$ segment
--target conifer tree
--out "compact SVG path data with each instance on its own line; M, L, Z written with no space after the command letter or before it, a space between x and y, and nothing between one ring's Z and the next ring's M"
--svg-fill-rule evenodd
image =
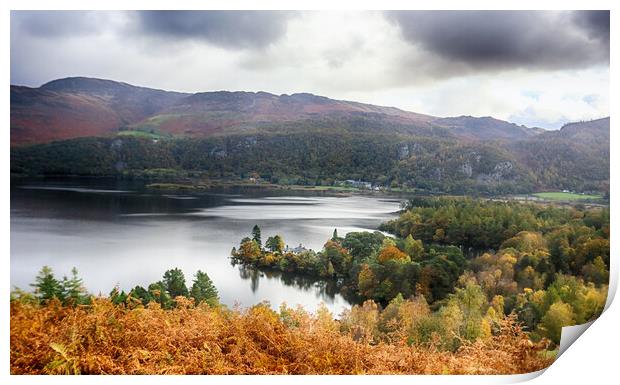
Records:
M78 272L76 267L73 267L71 271L71 278L64 277L61 284L64 301L69 304L74 305L84 304L88 302L88 294L86 290L83 285L83 280L78 277Z
M189 293L186 284L185 278L183 272L178 268L174 268L166 271L163 277L163 280L167 294L172 298L179 296L183 296L187 297Z
M257 224L253 226L252 232L253 240L256 241L260 249L261 247L262 249L261 232L260 228Z
M40 301L47 301L53 298L63 299L63 292L61 283L55 278L52 269L48 266L43 266L43 267L37 276L34 284L30 285L34 287L35 294Z
M204 302L212 306L217 305L219 302L218 294L217 290L213 284L207 273L198 270L195 276L191 289L190 294L197 304Z
M154 301L159 303L162 309L169 309L173 307L173 302L171 298L168 294L166 290L166 286L163 281L158 281L158 282L150 284L148 288L149 293L153 300Z

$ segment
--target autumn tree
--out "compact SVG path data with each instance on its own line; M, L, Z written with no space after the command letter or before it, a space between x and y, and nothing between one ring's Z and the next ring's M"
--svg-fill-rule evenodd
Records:
M364 263L366 264L362 264L360 271L358 275L358 290L360 294L367 298L372 298L375 288L378 283L374 273L368 264Z
M390 260L400 261L405 262L410 262L411 258L395 246L388 246L383 248L380 253L377 259L380 263L384 263Z
M361 305L353 305L350 310L345 310L342 315L341 320L341 330L346 333L351 335L352 338L357 341L372 342L378 342L380 335L378 327L380 312L379 307L373 300L367 300Z
M434 233L432 239L436 242L441 242L444 240L445 234L445 230L442 228L437 228Z
M423 244L421 240L415 240L410 233L404 240L404 251L410 256L412 260L419 260L423 256L424 250Z
M399 340L410 337L417 325L421 319L430 315L430 309L426 301L423 296L419 296L406 300L400 293L391 300L386 308L381 313L379 325L379 330L387 335L390 340Z
M593 261L585 265L582 269L582 274L585 280L593 283L597 285L605 284L609 282L609 272L601 256L597 256Z
M327 275L332 276L336 274L344 275L348 273L352 259L352 257L344 247L343 247L336 241L329 240L325 243L323 252L319 255L324 259L324 264L326 269Z
M610 245L609 240L601 238L594 238L582 243L576 248L575 257L571 262L571 266L577 275L588 262L592 262L596 257L600 257L607 267L609 265Z
M546 243L541 233L539 232L523 231L518 233L518 234L502 243L501 248L504 249L508 248L512 248L520 252L527 253L531 254L539 250L547 250Z
M491 298L495 295L516 295L518 286L514 279L514 266L517 260L512 249L503 250L498 254L485 253L472 260L471 267L475 274L477 280L489 298Z
M542 319L539 328L542 334L557 344L560 343L562 327L572 325L575 323L575 316L572 307L568 304L559 301L559 302L552 304L548 311Z
M486 313L488 306L486 298L480 286L472 280L467 283L465 287L461 289L457 289L455 294L451 296L450 301L458 306L461 312L463 319L459 329L460 335L469 340L474 340L488 333L483 317Z
M261 250L258 244L255 240L248 238L242 242L239 248L233 256L241 259L246 262L253 263L259 259L261 255Z

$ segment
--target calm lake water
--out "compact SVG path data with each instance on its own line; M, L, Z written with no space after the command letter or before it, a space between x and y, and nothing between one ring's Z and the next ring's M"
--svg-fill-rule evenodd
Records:
M43 265L50 265L57 276L66 275L75 265L89 292L107 294L116 284L127 291L136 285L145 286L160 279L166 269L177 267L183 269L189 286L194 274L199 269L207 272L218 288L221 301L228 305L250 306L267 299L276 309L283 301L292 306L299 304L312 311L323 301L336 315L350 304L329 285L304 279L245 270L230 264L229 256L231 248L238 245L241 238L249 235L254 224L261 226L263 240L278 232L291 247L301 244L318 251L336 228L341 236L350 231L375 230L381 222L395 217L400 200L376 196L332 196L320 193L242 189L211 190L203 193L159 193L147 190L139 183L94 179L75 179L43 182L11 181L11 285L27 289Z

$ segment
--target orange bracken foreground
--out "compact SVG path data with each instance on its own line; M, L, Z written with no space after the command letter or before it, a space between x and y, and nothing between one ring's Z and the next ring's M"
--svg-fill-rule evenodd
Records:
M268 306L260 305L244 310L193 306L189 300L177 298L177 308L164 311L156 304L130 309L112 304L108 299L96 298L90 306L64 307L57 302L41 305L12 302L10 313L10 365L12 374L510 374L537 371L550 365L553 360L542 354L543 346L532 343L510 317L502 321L499 333L482 341L465 344L454 353L436 350L431 347L410 346L404 341L372 343L340 331L339 323L327 311L318 311L315 316L300 309L286 309L286 316L271 310Z

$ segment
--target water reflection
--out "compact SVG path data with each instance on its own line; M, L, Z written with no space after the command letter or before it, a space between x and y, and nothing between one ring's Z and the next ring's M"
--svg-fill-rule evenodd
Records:
M299 291L314 295L318 300L328 304L333 304L338 296L344 296L342 285L337 280L325 279L319 279L308 276L300 275L273 270L260 270L252 267L236 264L239 271L239 277L244 280L249 281L250 287L253 293L257 293L261 281L267 280L280 282L287 287L293 287ZM345 296L349 302L354 302L358 299Z
M189 285L196 270L206 271L218 289L223 304L249 306L267 299L276 308L283 302L293 306L299 304L312 311L323 301L335 313L349 304L336 283L274 272L259 272L232 266L229 261L230 250L258 223L264 236L280 234L288 245L302 245L319 251L336 227L341 234L351 231L374 230L382 222L393 217L399 206L399 200L357 196L338 197L318 192L268 191L253 189L223 189L194 193L147 190L141 183L99 179L79 180L32 182L11 184L11 284L27 289L42 265L50 265L61 277L76 265L90 292L107 294L115 284L127 289L159 280L165 270L177 266L184 271Z
M239 274L240 278L246 280L250 280L250 287L253 293L257 292L259 285L259 281L261 273L259 270L246 267L240 265L239 270Z

